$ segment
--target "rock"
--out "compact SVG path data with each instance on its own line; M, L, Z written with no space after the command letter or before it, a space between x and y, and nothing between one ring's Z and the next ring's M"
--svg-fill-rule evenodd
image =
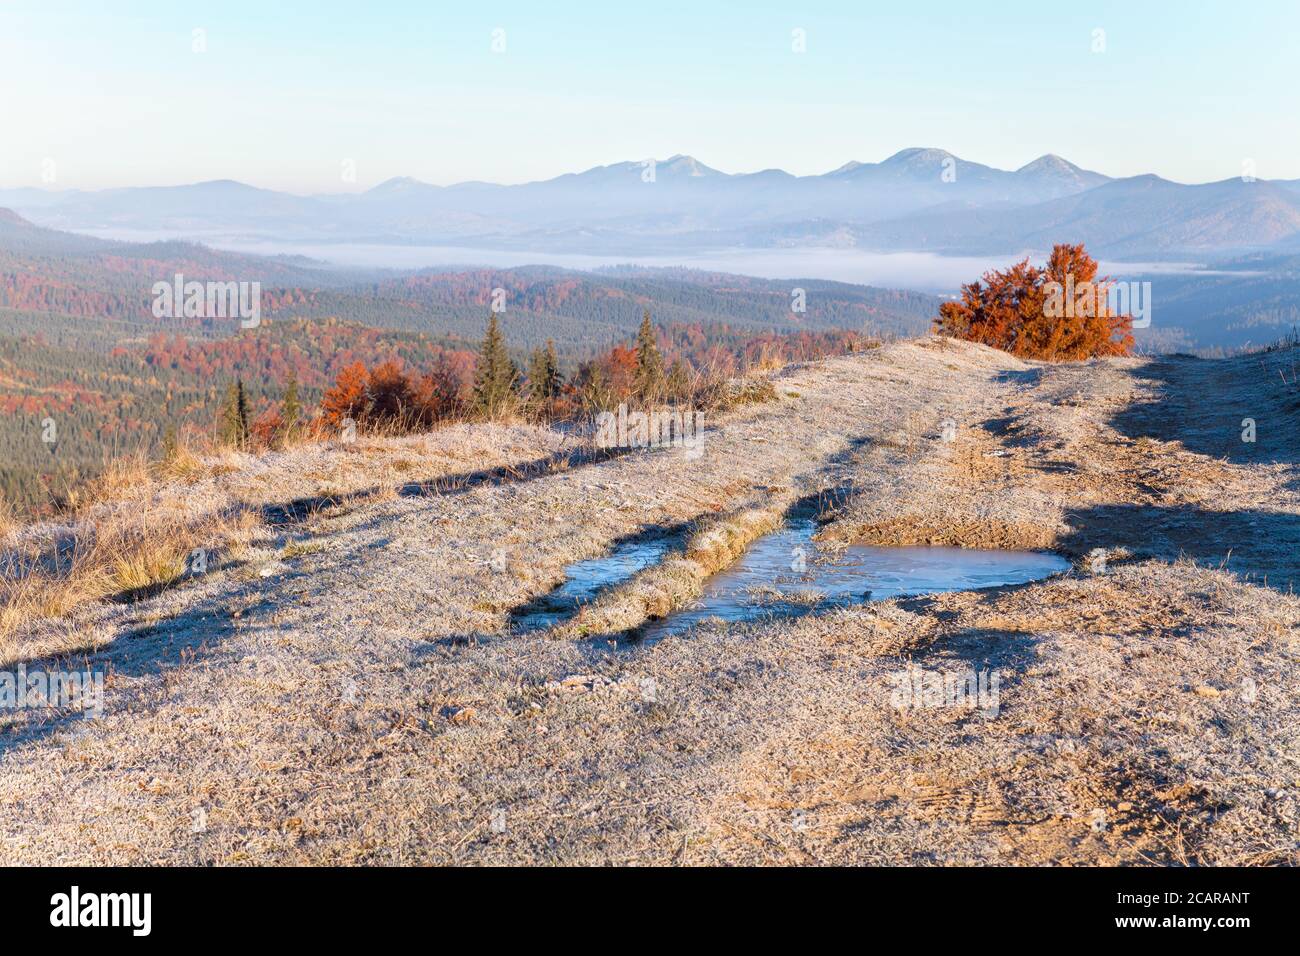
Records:
M439 714L454 724L467 724L476 718L477 714L475 708L468 706L454 706L450 705L442 708Z
M559 681L550 681L545 685L547 690L555 693L578 694L590 692L612 685L613 681L601 675L572 675Z

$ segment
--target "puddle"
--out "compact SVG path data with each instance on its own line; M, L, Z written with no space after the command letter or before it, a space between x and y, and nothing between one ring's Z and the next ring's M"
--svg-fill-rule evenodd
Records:
M841 552L823 552L812 538L819 525L807 517L789 520L783 528L758 539L733 566L707 580L701 598L693 605L642 627L637 640L651 642L669 634L677 634L709 618L730 622L750 621L766 615L785 616L872 600L1027 583L1065 571L1071 563L1051 553L919 546L909 547L850 546ZM550 627L568 618L606 589L626 582L642 570L662 561L677 539L668 533L627 539L615 545L608 555L568 565L564 584L521 608L512 616L516 630L530 631Z
M750 621L766 615L788 615L873 600L1027 583L1067 570L1071 564L1060 556L1041 552L986 550L926 546L902 547L850 546L840 553L823 553L812 539L818 525L812 519L799 519L755 542L737 563L709 579L698 602L661 620L649 622L639 633L642 640L650 642L685 630L711 617L728 622Z
M609 555L577 562L566 567L566 579L564 584L520 609L513 617L514 625L524 631L549 627L573 615L583 605L591 602L600 592L629 580L642 570L660 562L674 542L669 535L628 539L615 545Z

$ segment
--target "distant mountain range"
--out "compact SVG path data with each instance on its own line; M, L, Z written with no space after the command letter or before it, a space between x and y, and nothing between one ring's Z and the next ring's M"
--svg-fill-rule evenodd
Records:
M218 249L184 240L119 242L37 226L0 206L0 340L9 310L28 314L38 328L50 315L130 324L140 336L161 328L151 312L152 284L180 272L190 279L262 282L264 314L276 320L342 318L375 327L434 335L439 342L473 342L480 333L492 289L505 289L511 304L504 319L513 341L528 345L553 337L563 353L574 354L609 345L632 333L646 307L660 323L701 326L738 335L803 330L866 329L875 334L915 334L927 328L941 300L924 294L809 278L770 280L699 270L623 266L584 272L545 266L498 268L485 265L398 270L387 268L344 268L296 255L263 256ZM1151 280L1156 307L1153 327L1138 332L1139 346L1154 350L1227 350L1274 342L1300 323L1300 244L1291 240L1267 250L1216 261L1211 269L1130 271L1128 279ZM185 334L234 335L229 322L196 319L176 327ZM1197 186L1207 221L1222 213L1223 189ZM1063 228L1079 229L1077 196L1056 200ZM792 287L806 290L809 311L796 317L789 312ZM1140 188L1141 179L1113 181L1092 191Z
M996 254L1046 248L1058 241L1085 241L1096 254L1125 258L1234 255L1263 250L1300 249L1300 181L1227 180L1199 185L1178 184L1153 175L1114 179L1048 154L1012 172L965 160L939 149L910 148L877 163L851 162L822 175L795 176L778 169L729 175L682 154L659 162L625 162L516 186L469 182L444 187L398 177L359 194L299 196L226 180L171 187L145 187L94 191L0 190L0 202L41 225L62 229L139 231L201 239L219 235L289 241L455 244L549 252L576 251L624 254L721 248L811 245L855 247L876 251L922 250L945 253Z

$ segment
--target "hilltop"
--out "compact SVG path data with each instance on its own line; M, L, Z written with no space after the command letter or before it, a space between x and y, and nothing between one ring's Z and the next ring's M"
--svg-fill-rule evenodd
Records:
M1300 785L1290 751L1297 722L1300 526L1294 349L1233 359L1135 358L1051 366L948 340L922 339L772 372L753 400L710 419L702 455L667 449L598 455L577 435L530 426L456 425L428 435L311 446L258 457L232 455L97 506L94 521L252 515L219 543L209 572L141 601L88 605L12 636L5 657L108 670L104 718L90 722L22 711L0 733L0 838L12 863L991 863L1296 864ZM1051 549L1074 562L1068 574L1026 585L866 603L737 625L714 624L646 646L622 640L650 615L669 612L798 503L817 502L823 541ZM677 549L551 632L511 629L512 614L562 582L566 565L653 530ZM994 667L1004 676L997 716L940 708L901 711L890 702L891 676L910 666L939 671ZM79 531L47 527L13 532L10 550ZM1256 421L1257 441L1241 441L1244 417Z

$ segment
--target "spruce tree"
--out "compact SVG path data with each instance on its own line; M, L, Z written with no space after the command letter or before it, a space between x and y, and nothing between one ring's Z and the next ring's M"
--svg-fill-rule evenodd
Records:
M247 447L249 436L249 412L247 398L241 378L237 378L228 389L222 410L220 436L222 443L242 450Z
M250 424L251 418L247 394L242 382L242 378L237 378L237 409L240 447L247 447L250 437Z
M282 398L281 422L278 439L282 444L292 438L297 432L302 418L302 408L296 375L291 369Z
M535 349L530 356L528 376L529 384L529 396L532 402L539 405L549 402L559 395L561 379L553 341L548 340L545 349Z
M531 404L537 406L544 404L547 398L545 391L545 379L546 375L545 360L545 355L542 349L538 348L530 352L527 375L528 383L528 397Z
M509 410L514 405L519 376L519 371L509 356L498 323L496 313L491 313L486 334L481 347L475 374L474 394L476 410L485 417L494 418Z
M634 381L635 392L644 402L655 402L662 397L664 381L664 371L663 360L658 348L655 334L648 310L645 310L638 334L636 344L636 367Z
M562 380L558 360L553 340L548 338L545 349L546 373L546 380L545 393L548 399L556 398L561 392Z

